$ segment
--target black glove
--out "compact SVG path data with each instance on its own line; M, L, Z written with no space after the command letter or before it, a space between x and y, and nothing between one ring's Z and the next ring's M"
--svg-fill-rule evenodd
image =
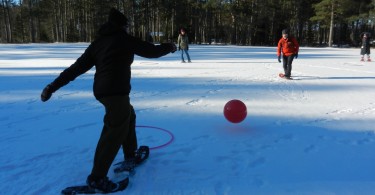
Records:
M169 52L174 53L176 50L176 45L173 43L163 43L160 45L162 45L170 50L169 51Z
M298 57L298 53L295 54L295 59L299 58Z
M281 56L278 56L278 62L281 63Z
M53 91L52 89L52 85L50 84L46 86L43 90L41 94L41 101L45 102L46 101L50 99L52 95Z
M181 49L180 45L178 48L178 51L182 50Z
M172 46L172 51L170 52L174 53L177 49L176 45L172 43L171 42Z

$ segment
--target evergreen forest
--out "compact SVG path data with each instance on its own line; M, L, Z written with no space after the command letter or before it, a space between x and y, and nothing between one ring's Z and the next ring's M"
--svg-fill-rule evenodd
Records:
M263 46L275 46L281 35L282 29L288 28L293 36L304 46L330 46L347 47L358 46L361 32L368 32L375 35L375 0L0 0L0 43L32 43L65 42L90 42L95 39L96 33L102 24L106 22L110 8L117 8L129 18L129 27L128 32L132 35L154 43L167 42L176 42L180 28L186 28L188 33L190 42L197 44L225 44Z

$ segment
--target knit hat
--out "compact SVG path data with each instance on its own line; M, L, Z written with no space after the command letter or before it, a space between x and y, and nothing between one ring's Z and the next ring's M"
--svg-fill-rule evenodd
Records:
M128 25L128 20L125 15L121 13L121 12L114 8L111 8L108 19L109 22L115 25L120 26L124 26Z
M282 32L282 34L289 34L289 30L287 29L283 29Z

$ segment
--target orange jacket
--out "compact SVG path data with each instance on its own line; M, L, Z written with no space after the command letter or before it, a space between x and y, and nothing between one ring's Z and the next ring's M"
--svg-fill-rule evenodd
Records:
M289 56L295 54L297 54L299 50L299 45L297 41L294 37L288 37L287 39L281 38L278 43L277 52L277 56L280 56L282 51L284 56Z

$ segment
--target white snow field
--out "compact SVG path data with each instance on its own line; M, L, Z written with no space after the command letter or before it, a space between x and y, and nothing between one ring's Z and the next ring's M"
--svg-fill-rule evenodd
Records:
M136 170L136 174L130 177L130 184L126 190L115 194L258 194L262 195L305 194L370 195L375 193L375 62L360 62L359 48L342 49L300 47L299 58L294 60L292 74L295 80L286 80L278 77L278 73L282 72L282 64L277 62L276 47L227 46L223 45L191 45L190 53L193 63L181 63L179 51L157 59L136 58L132 66L132 85L131 100L137 114L137 129L139 145L149 145L152 149L149 159ZM43 88L57 77L61 71L72 64L87 47L89 43L62 44L0 44L0 194L59 194L63 188L84 183L91 170L94 152L101 131L104 112L102 105L92 96L93 69L54 93L49 102L40 102L40 94ZM237 98L246 104L248 114L246 119L237 125L229 122L223 117L223 107L227 101ZM114 163L121 161L121 150ZM160 147L172 140L172 134L174 139L170 144ZM111 169L109 178L115 177Z

